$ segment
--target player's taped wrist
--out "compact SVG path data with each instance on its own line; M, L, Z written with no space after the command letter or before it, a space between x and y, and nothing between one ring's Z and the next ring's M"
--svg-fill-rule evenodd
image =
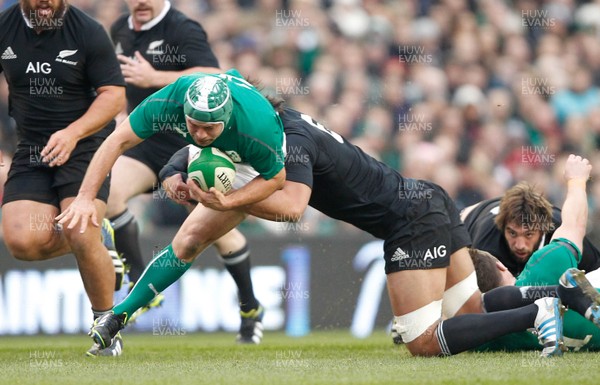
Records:
M587 184L588 178L584 178L586 179L579 177L581 178L573 178L568 180L567 182L567 186L570 187L581 187L585 189Z

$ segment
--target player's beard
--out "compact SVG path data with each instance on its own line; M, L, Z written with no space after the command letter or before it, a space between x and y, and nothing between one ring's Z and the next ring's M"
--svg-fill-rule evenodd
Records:
M64 16L68 6L67 0L62 0L59 6L55 9L51 7L49 8L41 8L35 9L30 6L28 0L20 0L20 4L23 15L28 20L33 28L37 31L51 30L61 28L64 23Z

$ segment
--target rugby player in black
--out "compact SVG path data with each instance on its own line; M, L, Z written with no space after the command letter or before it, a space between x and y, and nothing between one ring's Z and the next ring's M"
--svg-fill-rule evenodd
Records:
M336 133L329 130L309 116L286 108L281 114L286 136L286 181L283 188L262 201L245 207L249 214L275 221L301 217L308 205L334 218L347 222L384 240L384 254L388 291L395 317L396 328L412 354L430 356L455 354L473 348L502 335L536 326L540 334L544 357L562 354L562 321L559 301L555 298L540 298L541 290L530 286L528 295L522 295L517 287L502 287L488 293L483 298L477 287L475 272L467 248L470 244L469 236L460 220L458 210L444 190L431 182L406 178L391 168L377 161ZM191 197L216 210L224 210L222 194L213 189L206 194L188 179L187 185ZM164 174L168 186L172 174L185 170L186 150L181 150L173 158ZM485 314L463 314L480 313L484 310L493 311Z
M561 210L549 202L529 184L524 181L507 190L503 197L487 200L466 208L461 212L461 217L472 239L473 247L489 252L501 261L515 277L521 273L532 254L549 243L554 232L561 224ZM586 236L583 241L583 247L581 259L578 265L579 270L592 271L600 268L600 252Z
M78 191L88 165L95 151L114 128L113 118L125 105L125 84L110 39L100 24L63 0L22 0L0 14L0 72L4 72L9 86L9 113L17 122L18 144L5 186L2 210L2 221L4 240L11 254L17 259L29 261L45 260L72 252L74 253L95 318L112 309L115 281L113 264L101 240L101 230L97 223L85 234L56 226L54 218L72 202ZM109 180L107 176L94 202L99 218L104 216L109 189ZM87 354L101 354L99 349L93 347Z
M165 0L127 0L129 13L120 17L111 27L111 35L127 86L128 114L147 97L159 89L173 82L182 75L195 72L222 72L207 40L207 36L201 25L185 16ZM115 233L116 247L130 266L129 276L132 288L146 266L140 249L138 226L133 215L127 208L127 201L136 196L159 188L158 173L176 151L188 144L177 132L178 127L169 116L157 116L155 123L156 134L124 153L117 161L112 170L112 180L106 215L111 220ZM245 237L235 229L217 241L215 245L226 268L236 282L240 303L242 323L237 339L240 343L256 343L261 335L254 332L262 328L260 323L264 312L254 295L250 272L250 253ZM162 293L130 317L130 322L152 307L160 305L163 299Z

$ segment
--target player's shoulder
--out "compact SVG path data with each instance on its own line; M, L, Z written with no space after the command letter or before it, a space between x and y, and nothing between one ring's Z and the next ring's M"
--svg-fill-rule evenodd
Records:
M188 33L192 30L202 30L200 23L190 18L175 8L171 7L165 16L163 20L168 30L174 31L178 31L180 33ZM191 37L190 35L185 37Z
M14 29L14 24L22 20L22 14L21 14L19 5L18 3L9 7L0 13L0 31L8 31Z
M172 23L180 23L190 21L195 22L180 11L172 7L171 7L164 17L165 22Z
M308 131L305 129L310 125L309 122L302 118L302 113L290 107L286 107L280 112L280 116L286 133L297 133L301 134L308 135Z
M229 77L236 78L239 80L244 80L242 81L247 82L246 80L236 68L232 68L224 72L225 75Z
M488 215L494 217L499 214L500 203L501 199L500 197L494 198L482 201L476 206L472 212L479 216L484 215Z
M117 32L121 31L125 29L129 30L128 19L130 15L126 13L118 17L113 23L110 28L111 33L113 34Z
M6 18L14 17L16 15L22 17L22 15L20 11L20 7L18 3L15 3L4 10L0 12L0 20L6 20Z
M66 22L73 28L77 28L81 33L85 33L86 30L92 30L103 29L102 25L99 22L89 15L75 6L69 5L68 9L65 16Z
M466 208L464 213L461 213L461 217L470 232L473 226L477 227L492 221L499 214L500 198L494 198L492 199L485 200Z

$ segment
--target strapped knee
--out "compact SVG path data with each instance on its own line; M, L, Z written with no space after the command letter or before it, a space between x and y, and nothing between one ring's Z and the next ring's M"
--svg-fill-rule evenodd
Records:
M442 313L445 318L451 318L456 314L478 289L477 280L475 270L470 275L444 292L443 300Z
M395 330L401 335L403 343L409 343L411 342L423 334L429 327L437 322L441 318L442 312L442 300L436 300L418 309L404 315L394 317L394 324Z

